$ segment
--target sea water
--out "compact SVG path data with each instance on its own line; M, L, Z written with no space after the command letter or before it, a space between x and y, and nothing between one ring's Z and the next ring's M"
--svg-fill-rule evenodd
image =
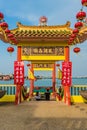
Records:
M52 86L52 79L45 78L47 79L39 79L34 82L34 86L46 86L47 87ZM87 85L87 78L72 78L72 85ZM14 80L10 80L6 81L4 80L0 80L0 84L14 84ZM24 82L24 86L28 86L29 88L30 84L30 81L29 80L25 80ZM61 80L57 79L56 80L56 86L60 86L61 84Z
M34 82L34 86L43 87L52 87L52 79L48 79L50 78L46 79L48 78L44 79L38 79L38 80ZM73 78L72 81L72 86L75 85L87 85L87 78ZM15 88L14 87L10 88L12 87L3 87L2 89L4 90L5 88L7 95L11 94L15 94ZM12 85L14 84L14 80L7 80L9 81L0 80L0 85L2 85L6 84L7 86ZM71 86L71 94L74 95L72 94L77 95L79 95L79 91L82 89L84 89L80 87L81 88L76 87L78 88L72 88ZM29 80L25 80L24 85L25 87L29 88L30 84L30 81ZM56 79L56 86L58 89L61 85L61 80ZM84 88L85 89L87 90L87 88Z

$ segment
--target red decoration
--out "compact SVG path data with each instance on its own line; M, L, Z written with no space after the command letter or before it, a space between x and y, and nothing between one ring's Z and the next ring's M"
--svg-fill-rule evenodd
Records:
M83 25L83 23L82 22L79 22L75 23L74 27L75 25L75 28L80 29Z
M13 41L16 40L15 37L10 37L12 38L8 38Z
M24 62L22 61L15 61L14 64L14 84L21 85L25 84L24 83Z
M27 64L27 67L31 66L29 65L31 64Z
M0 19L1 21L4 17L3 13L0 12Z
M82 0L81 2L83 6L87 6L87 0Z
M43 16L41 17L40 18L40 22L45 23L43 22L47 22L47 17Z
M75 38L71 38L71 36L68 42L68 45L71 45L73 43L74 39Z
M82 20L86 17L86 13L83 11L81 11L77 13L76 17L78 20Z
M13 43L17 44L18 43L16 39L13 35L14 34L10 34L9 37L9 38Z
M73 34L78 34L79 32L79 30L77 28L73 30Z
M69 41L68 44L68 45L72 45L73 41Z
M72 82L72 77L71 79L72 75L72 62L62 62L62 85L65 86L71 86Z
M8 46L7 51L10 53L14 52L14 48L13 47L9 47Z
M7 29L5 31L6 34L10 33L10 31L11 30Z
M60 64L56 64L56 66L60 67Z
M72 39L76 38L76 34L71 34L71 37L69 38L74 38Z
M6 22L2 22L1 24L0 22L0 26L5 30L7 27L8 29L8 24Z
M74 38L70 37L69 40L71 42L75 41L74 40Z
M80 48L78 47L77 47L72 50L76 53L79 53L80 52Z
M11 41L13 41L13 43L18 44L17 40L16 39Z
M9 39L10 38L13 38L15 36L11 33L7 35Z

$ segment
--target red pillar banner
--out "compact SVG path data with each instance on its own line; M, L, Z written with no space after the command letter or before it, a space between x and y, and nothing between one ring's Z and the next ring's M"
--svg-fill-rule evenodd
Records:
M19 85L23 85L24 83L24 62L22 61L14 61L14 84Z
M71 86L72 84L72 62L64 61L66 62L62 62L62 85L65 86Z

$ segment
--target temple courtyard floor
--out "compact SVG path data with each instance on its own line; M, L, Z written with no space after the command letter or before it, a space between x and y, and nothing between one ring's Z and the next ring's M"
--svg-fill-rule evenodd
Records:
M0 130L87 130L87 104L83 103L81 103L77 104L77 103L70 106L68 106L62 102L50 101L24 101L19 105L15 105L12 103L0 103Z

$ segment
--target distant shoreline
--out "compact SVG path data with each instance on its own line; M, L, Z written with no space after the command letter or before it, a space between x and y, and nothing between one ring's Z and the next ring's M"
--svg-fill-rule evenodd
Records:
M1 74L0 76L0 80L13 80L14 78L14 74L8 74L4 75L6 74ZM37 75L39 76L35 76L37 80L46 79L52 79L52 77L48 76L49 77L41 76ZM72 77L72 79L87 79L87 76L74 76L76 77ZM28 76L24 76L25 80L28 80ZM57 76L56 79L58 79ZM59 78L59 80L60 80L60 79Z

